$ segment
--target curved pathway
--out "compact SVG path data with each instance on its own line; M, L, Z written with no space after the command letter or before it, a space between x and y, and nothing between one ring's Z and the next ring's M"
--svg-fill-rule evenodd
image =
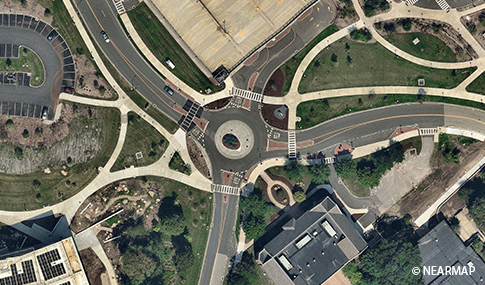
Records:
M282 204L276 200L272 194L272 188L275 186L280 186L287 194L289 198L289 204L290 206L294 204L296 204L295 203L291 190L284 182L276 180L271 179L267 173L263 171L260 175L262 179L266 182L267 185L266 190L268 196L272 203L277 207L281 209L282 209L287 206L283 204Z

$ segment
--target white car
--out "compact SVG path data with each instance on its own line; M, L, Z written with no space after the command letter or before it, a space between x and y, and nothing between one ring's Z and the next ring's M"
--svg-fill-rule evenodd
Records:
M105 39L105 42L109 43L110 41L109 37L108 36L105 31L101 31L101 36L102 34L104 41Z

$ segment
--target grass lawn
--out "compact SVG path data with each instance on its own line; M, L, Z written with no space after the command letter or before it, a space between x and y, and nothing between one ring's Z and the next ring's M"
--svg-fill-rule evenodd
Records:
M423 78L427 81L425 87L451 88L455 87L472 73L476 68L459 69L454 72L452 70L436 69L420 66L398 57L377 43L369 44L354 42L344 38L333 44L327 49L320 52L314 59L305 72L299 86L299 92L302 93L340 88L368 86L418 86L418 79ZM345 48L347 42L350 49Z
M147 46L160 61L177 77L197 91L204 90L209 87L213 93L224 89L225 85L223 84L216 86L204 75L190 58L184 51L151 11L145 3L141 3L134 9L128 12L128 14L136 30ZM166 57L169 57L176 67L172 70L166 63Z
M485 73L482 73L481 75L476 78L473 82L466 87L466 91L481 94L485 94Z
M317 45L321 41L332 34L339 30L335 24L332 24L323 31L318 35L299 52L280 67L284 74L285 80L283 90L284 94L288 92L290 88L293 78L298 67L303 59L313 47Z
M190 168L186 166L186 164L178 152L175 152L171 159L169 164L169 168L185 174L190 175L191 171L191 169Z
M16 211L31 210L42 208L43 205L52 205L71 197L80 191L96 177L97 173L97 168L104 165L109 159L114 149L119 136L120 118L120 114L118 110L113 108L98 108L100 117L94 120L99 120L103 133L103 143L99 152L95 158L87 162L74 165L66 168L68 175L64 176L60 173L61 169L51 169L51 174L46 174L42 171L32 173L23 175L14 175L0 174L0 210ZM86 124L81 120L74 119L70 124L70 128L83 128ZM34 186L33 180L40 182L40 186ZM39 197L37 193L41 193Z
M35 86L39 86L43 84L44 80L44 67L40 59L37 54L28 48L21 46L19 52L19 58L10 58L10 67L7 63L7 59L2 59L0 62L0 70L3 71L29 72L32 73L30 85Z
M300 103L297 108L297 116L301 118L301 121L296 123L298 129L304 129L309 128L331 119L351 112L355 112L399 103L414 102L439 102L467 106L480 109L485 109L482 103L460 99L435 96L405 94L399 95L391 95L373 94L371 95L363 95L344 97L321 99Z
M130 112L128 115L128 125L126 139L121 152L116 162L110 171L115 171L123 169L128 166L135 165L136 167L149 165L157 161L162 156L169 144L165 137L161 134L152 126L134 112ZM137 160L134 154L140 151L142 152L143 158Z
M388 41L400 49L410 54L423 59L441 62L456 62L456 57L452 50L441 40L436 36L425 33L397 33L395 32L383 37ZM413 40L417 38L421 41L416 45L413 44Z
M197 284L202 265L211 222L212 208L212 193L199 190L170 179L159 177L149 177L149 179L160 183L164 189L175 191L178 195L178 201L180 201L188 230L192 239L191 243L194 256L194 263L188 270L178 273L185 278L185 284Z

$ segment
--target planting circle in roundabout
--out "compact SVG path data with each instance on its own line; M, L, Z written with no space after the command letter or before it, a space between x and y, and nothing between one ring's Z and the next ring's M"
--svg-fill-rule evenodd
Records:
M237 120L231 120L221 125L217 130L214 138L216 147L219 152L225 157L233 160L240 159L244 157L251 152L254 145L254 135L250 127L245 123L241 121Z

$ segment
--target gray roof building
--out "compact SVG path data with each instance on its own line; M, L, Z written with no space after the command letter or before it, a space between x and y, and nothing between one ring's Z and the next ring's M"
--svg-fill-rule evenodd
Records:
M305 212L300 203L295 205L275 221L276 225L269 225L268 230L269 238L264 236L257 242L258 261L262 264L262 268L276 284L293 284L300 285L321 284L350 260L356 257L365 249L367 244L350 220L341 211L334 202L328 196Z
M475 251L469 246L465 246L459 237L453 231L445 221L444 220L419 240L419 244L420 254L422 258L422 267L423 277L426 285L433 284L450 285L485 284L484 280L485 276L485 264ZM453 274L439 273L437 269L440 268L444 269L448 266L459 268L468 268L471 264L476 270L470 274L463 274L459 275ZM424 273L424 267L429 268L435 266L435 274Z

